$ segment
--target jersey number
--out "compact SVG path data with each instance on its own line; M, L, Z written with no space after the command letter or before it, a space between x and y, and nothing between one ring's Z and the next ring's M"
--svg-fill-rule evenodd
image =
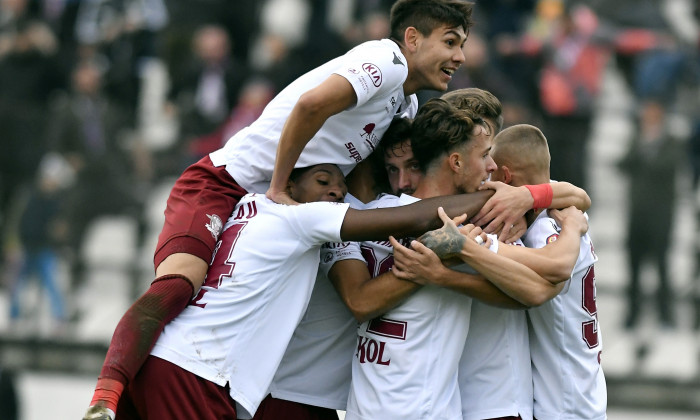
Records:
M222 283L224 277L230 277L233 273L236 263L231 258L237 241L243 228L247 225L247 222L241 222L231 226L225 233L217 244L212 262L209 268L203 284L195 298L189 304L203 308L207 305L201 302L202 298L209 289L218 289ZM228 249L228 252L218 252L222 249Z
M363 245L361 245L361 252L363 257L367 263L369 272L372 277L375 277L388 271L393 267L394 261L393 254L390 254L386 257L380 261L377 261L375 250L371 247Z
M589 348L596 348L599 344L597 317L596 292L594 267L591 265L583 278L582 287L582 308L594 319L582 322L582 333L583 339Z

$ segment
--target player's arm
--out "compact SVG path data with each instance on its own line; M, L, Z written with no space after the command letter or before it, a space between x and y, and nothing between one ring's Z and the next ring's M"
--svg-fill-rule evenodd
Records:
M328 276L341 298L357 320L361 322L371 319L386 312L396 306L420 287L418 284L398 279L391 271L384 273L372 278L364 261L353 259L336 261L329 271Z
M550 298L551 290L563 286L553 284L525 265L494 252L482 245L484 236L480 229L472 225L466 225L458 229L453 221L440 210L440 217L445 222L442 228L426 233L413 246L417 250L427 247L442 258L458 257L511 297L528 307L540 305ZM490 245L491 238L487 238L485 244ZM477 243L476 237L482 238L481 242ZM512 293L512 289L519 293Z
M292 110L281 132L270 187L266 194L267 197L276 202L284 204L297 204L290 196L286 189L289 177L298 159L306 145L322 126L328 118L345 110L356 104L357 98L355 91L349 81L340 75L332 74L318 86L302 94Z
M552 197L552 201L547 208L552 209L561 209L572 206L584 212L590 208L591 204L591 199L585 190L567 182L551 182L550 184L553 192Z
M473 274L457 271L446 267L437 255L430 249L415 240L412 245L412 249L406 248L392 237L389 238L394 248L394 266L392 270L393 275L400 279L417 283L422 285L429 284L450 289L456 292L478 299L487 304L508 309L525 309L524 305L505 294L480 274Z
M454 217L464 214L476 214L493 192L488 190L474 193L430 198L407 205L398 207L362 210L348 209L342 225L340 235L343 241L385 240L388 236L403 237L416 237L427 231L440 227L443 223L437 213L437 208L442 206L449 217Z
M562 228L552 242L541 248L528 248L523 246L507 245L499 246L499 254L523 263L534 270L543 277L554 284L565 281L570 277L580 252L580 237L588 231L588 223L583 213L574 207L569 207L563 210L551 210L550 214L558 216Z
M543 184L515 187L500 182L488 181L482 185L479 189L492 189L496 191L494 195L470 221L477 226L482 226L487 233L499 232L499 240L506 242L511 242L511 226L529 210L540 208L562 208L574 206L583 211L589 210L591 201L586 191L566 182L554 182Z
M569 279L579 255L580 236L587 231L587 222L581 211L571 207L563 211L553 210L562 226L562 230L555 241L542 248L537 249L501 244L498 251L500 255L521 263L536 272L538 276L525 276L521 278L513 276L498 276L488 277L496 286L510 296L528 306L538 306L559 294L564 287L565 281ZM478 265L482 261L474 262L463 253L462 258L470 263Z

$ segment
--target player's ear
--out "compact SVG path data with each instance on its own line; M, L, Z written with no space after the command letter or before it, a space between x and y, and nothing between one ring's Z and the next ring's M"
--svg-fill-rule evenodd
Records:
M411 52L415 52L417 48L421 34L415 27L410 26L405 29L404 35L404 46Z
M503 182L507 184L510 184L512 180L512 174L509 169L508 166L504 165L500 167L502 171L504 176Z
M453 172L458 173L462 171L463 169L464 163L461 158L461 156L458 152L454 152L449 155L448 159L448 163L450 167L450 168Z

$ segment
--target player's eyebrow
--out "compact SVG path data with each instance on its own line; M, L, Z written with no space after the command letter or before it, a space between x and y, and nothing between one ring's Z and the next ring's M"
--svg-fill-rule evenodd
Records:
M456 30L452 28L453 29L448 29L444 34L443 36L454 36L461 40L462 41L466 41L467 38L468 37L463 35Z

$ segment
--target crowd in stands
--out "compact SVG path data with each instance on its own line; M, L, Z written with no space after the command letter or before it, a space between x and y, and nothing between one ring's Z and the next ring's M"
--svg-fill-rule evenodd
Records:
M231 135L257 118L271 97L296 77L364 41L387 37L390 0L66 0L0 0L0 230L2 286L11 293L13 321L31 315L32 309L19 307L23 287L36 272L51 298L52 313L58 323L68 323L72 314L63 297L89 280L81 251L88 228L101 216L111 214L130 215L136 221L140 247L147 228L144 207L154 185L175 176L204 155L219 148ZM632 179L651 173L668 140L679 148L665 172L688 166L694 175L694 189L700 172L700 108L697 103L700 40L679 31L665 15L663 1L476 0L475 23L465 46L466 62L454 76L450 89L476 86L494 93L504 105L505 127L522 122L540 126L550 142L553 178L590 189L587 171L592 123L605 69L614 65L623 76L628 90L640 106L632 111L639 128L625 161L619 165ZM178 124L168 148L152 150L145 135L142 109L146 64L158 60L167 68L168 84L161 111ZM674 206L673 196L654 198L649 194L662 194L675 179L671 172L659 188L644 188L645 202L667 206L641 216L630 215L630 232L636 231L641 221L667 214L669 225L658 235L668 245ZM651 250L660 272L659 312L663 323L673 327L674 320L669 309L673 295L666 271L667 245ZM635 327L641 303L637 279L632 277L627 327ZM667 130L667 124L648 122L670 114L683 116L689 123L689 130ZM60 257L71 266L69 282L63 284L52 267ZM629 270L636 274L644 255L633 251ZM698 3L688 19L698 25ZM695 96L682 94L690 87ZM641 194L631 186L632 196Z

